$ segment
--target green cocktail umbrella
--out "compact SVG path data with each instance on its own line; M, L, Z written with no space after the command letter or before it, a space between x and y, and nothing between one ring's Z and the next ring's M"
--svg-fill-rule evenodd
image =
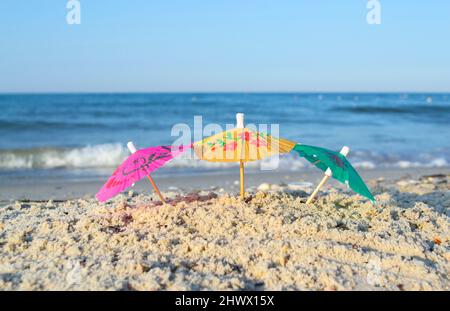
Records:
M357 172L346 158L349 149L345 146L341 151L341 153L329 150L324 148L300 144L296 144L293 149L302 157L303 157L320 169L325 172L325 177L310 197L307 203L310 203L315 195L328 178L332 177L345 184L357 193L369 199L375 205L375 199L366 185Z

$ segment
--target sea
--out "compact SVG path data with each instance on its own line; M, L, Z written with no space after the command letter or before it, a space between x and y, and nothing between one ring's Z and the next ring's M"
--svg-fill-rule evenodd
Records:
M110 174L129 154L126 147L127 141L133 141L138 148L171 144L179 137L173 129L180 126L193 129L195 117L202 117L202 127L212 123L225 127L235 123L235 113L245 112L245 123L267 126L269 132L278 125L277 136L300 143L338 150L345 145L350 147L349 159L356 168L369 169L388 168L435 167L449 166L450 160L450 94L400 93L169 93L113 93L106 94L0 94L0 178L50 178L55 176L75 179L90 178L102 178ZM188 174L221 170L221 165L189 159L180 159L161 169L166 174ZM302 169L310 165L294 154L287 154L280 159L279 169L289 171Z

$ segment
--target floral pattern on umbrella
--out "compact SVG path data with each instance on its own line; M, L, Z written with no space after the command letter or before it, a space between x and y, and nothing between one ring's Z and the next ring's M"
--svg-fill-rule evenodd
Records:
M273 137L265 133L252 131L247 128L236 128L228 131L222 132L202 140L193 144L194 151L200 159L212 162L237 162L241 161L246 162L260 160L278 154L290 152L295 145L295 143L288 140Z

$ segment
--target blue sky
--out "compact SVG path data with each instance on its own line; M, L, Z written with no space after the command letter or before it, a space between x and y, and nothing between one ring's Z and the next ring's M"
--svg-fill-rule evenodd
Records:
M380 0L382 7L382 25L368 25L366 21L366 0L326 1L322 0L263 1L241 0L211 1L203 0L165 1L140 0L128 1L108 0L81 0L81 25L67 25L66 20L66 0L1 0L0 5L0 92L143 92L236 91L241 92L264 91L341 91L383 91L450 92L450 0L423 1L401 0Z

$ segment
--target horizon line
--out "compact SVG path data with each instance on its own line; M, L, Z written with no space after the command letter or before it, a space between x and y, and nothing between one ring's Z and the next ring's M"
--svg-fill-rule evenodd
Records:
M92 95L99 94L97 95L112 94L450 94L450 90L446 91L33 91L11 92L0 92L0 95Z

